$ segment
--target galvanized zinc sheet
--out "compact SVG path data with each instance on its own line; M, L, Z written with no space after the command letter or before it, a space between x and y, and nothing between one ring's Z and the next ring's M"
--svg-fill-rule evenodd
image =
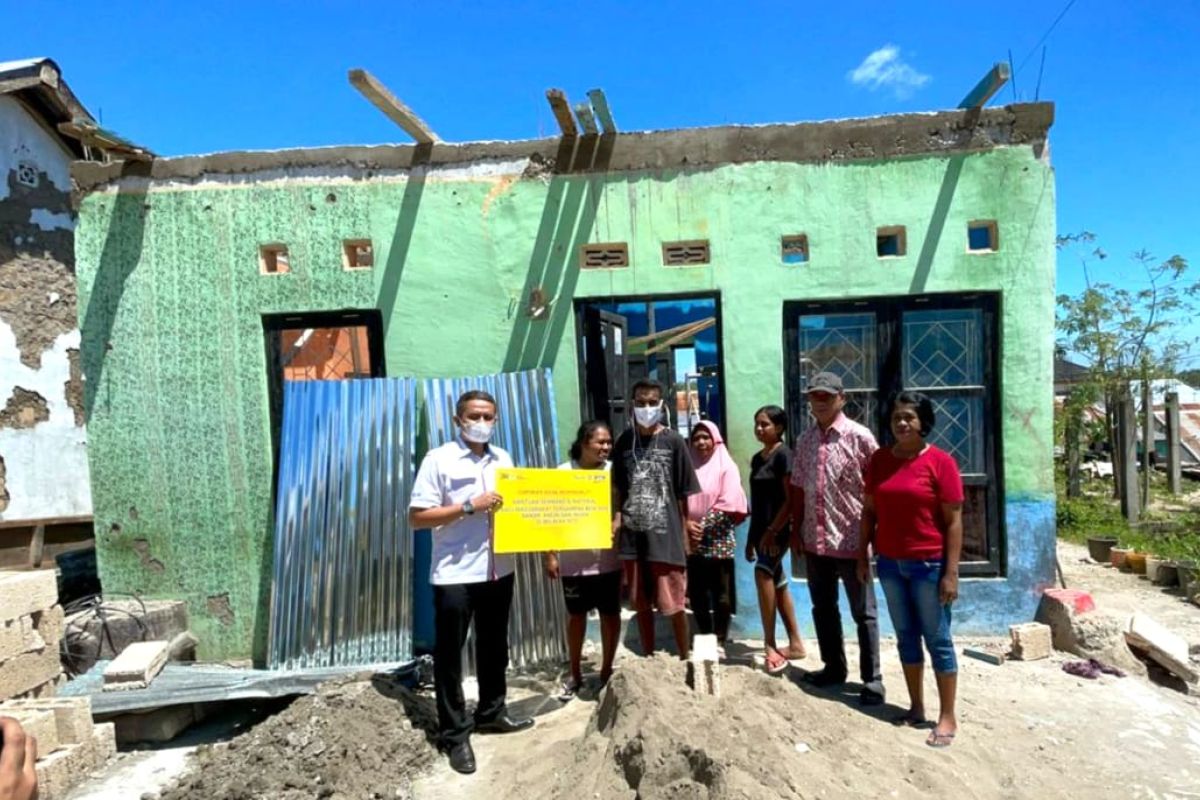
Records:
M331 381L298 381L285 383L274 548L274 563L270 615L268 662L271 669L306 669L394 663L411 659L412 601L412 537L406 507L411 493L416 426L416 381L409 378Z
M445 443L457 435L453 419L456 400L464 392L474 389L486 390L497 399L497 422L493 442L510 453L516 466L550 468L557 466L556 416L552 378L549 369L457 379L429 379L424 381L424 396L431 448ZM564 637L565 609L560 587L545 577L540 556L535 555L517 556L514 596L509 625L510 660L516 666L566 658ZM473 637L467 644L468 652L473 648Z

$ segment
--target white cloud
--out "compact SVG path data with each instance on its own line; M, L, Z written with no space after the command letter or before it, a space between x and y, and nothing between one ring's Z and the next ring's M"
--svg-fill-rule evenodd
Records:
M892 44L888 44L870 53L854 70L847 73L847 79L853 84L866 87L873 91L882 88L890 88L898 98L908 97L917 89L929 82L930 76L920 72L901 59L899 48Z

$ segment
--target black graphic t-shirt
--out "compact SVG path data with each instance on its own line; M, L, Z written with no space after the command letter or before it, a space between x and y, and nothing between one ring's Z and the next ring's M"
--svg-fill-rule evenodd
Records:
M750 489L751 518L747 539L757 547L763 535L780 510L787 504L786 481L791 472L791 456L787 447L781 444L765 459L761 452L755 454L751 460ZM786 544L791 527L786 523L777 540L777 544Z
M685 440L677 432L665 428L651 436L639 436L634 427L620 434L612 454L612 475L615 487L624 501L621 511L622 525L618 546L619 557L626 560L636 559L685 566L686 560L678 501L700 490Z

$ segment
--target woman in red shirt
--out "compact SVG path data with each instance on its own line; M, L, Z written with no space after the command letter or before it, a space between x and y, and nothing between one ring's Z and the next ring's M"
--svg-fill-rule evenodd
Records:
M904 391L893 397L889 418L895 444L875 451L867 467L858 572L864 581L869 574L868 545L874 549L877 571L897 637L899 653L910 698L910 710L895 721L903 726L922 726L926 723L923 694L923 639L931 657L940 703L938 722L925 742L932 747L950 747L957 729L955 710L957 663L951 634L951 605L958 595L958 570L962 544L962 479L954 457L924 440L936 423L931 401L920 393Z

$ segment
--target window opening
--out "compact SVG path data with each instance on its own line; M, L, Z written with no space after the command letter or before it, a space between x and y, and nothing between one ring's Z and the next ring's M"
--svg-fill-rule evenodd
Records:
M343 266L345 270L368 269L374 266L373 245L371 239L354 239L343 241Z
M583 245L580 252L580 267L586 269L621 268L630 266L627 243L620 242L618 243L597 243Z
M805 234L791 236L783 236L781 240L781 251L783 264L801 264L809 261L809 243Z
M892 257L903 257L906 253L906 230L902 225L877 228L876 243L877 257L881 258Z
M968 252L994 252L998 250L998 230L996 221L973 221L968 224Z
M260 273L265 274L285 274L290 272L290 261L288 248L285 244L274 243L260 246Z

